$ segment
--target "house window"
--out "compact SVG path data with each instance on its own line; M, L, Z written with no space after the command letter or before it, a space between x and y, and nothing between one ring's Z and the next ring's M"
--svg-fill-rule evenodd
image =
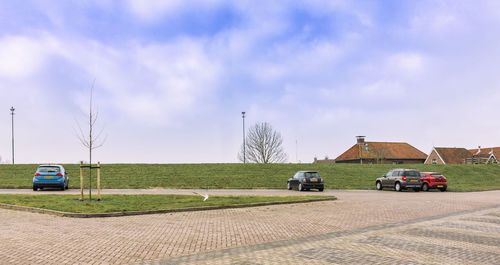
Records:
M432 159L432 164L437 164L437 159L435 158Z
M398 162L396 161L392 161L393 166L394 165L398 164Z

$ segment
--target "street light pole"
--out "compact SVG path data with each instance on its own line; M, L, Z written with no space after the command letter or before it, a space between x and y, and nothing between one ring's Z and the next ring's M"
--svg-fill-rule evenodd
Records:
M14 113L15 109L13 106L10 108L12 119L11 117L12 123L11 127L12 129L12 164L14 164Z
M245 147L246 149L245 131L245 112L242 112L243 128L243 162L246 163L246 152Z

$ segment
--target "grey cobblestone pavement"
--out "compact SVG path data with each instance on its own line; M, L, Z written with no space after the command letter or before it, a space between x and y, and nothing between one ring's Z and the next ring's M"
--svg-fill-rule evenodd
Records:
M278 205L250 208L91 219L77 219L0 209L0 264L236 264L416 264L500 264L500 224L499 191L457 193L425 192L359 191L329 191L325 193L338 196L338 201L315 202L298 205ZM294 194L298 192L256 190L251 192L271 195ZM238 194L237 191L219 191L224 194Z

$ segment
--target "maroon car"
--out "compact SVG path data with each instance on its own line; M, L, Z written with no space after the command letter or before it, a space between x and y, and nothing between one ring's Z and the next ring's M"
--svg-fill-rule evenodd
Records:
M423 191L427 191L430 189L438 189L443 192L446 191L447 187L447 182L446 177L445 177L441 174L437 172L420 172L421 174L420 181L421 179L421 190Z

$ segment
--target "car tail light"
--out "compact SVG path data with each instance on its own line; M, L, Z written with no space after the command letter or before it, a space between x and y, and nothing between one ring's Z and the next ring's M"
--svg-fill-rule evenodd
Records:
M402 176L402 180L405 181L406 181L406 176Z
M63 176L63 174L61 173L57 173L56 176Z
M322 178L320 182L323 183L324 181Z
M40 173L35 173L35 176L40 176Z
M307 182L307 178L306 180L304 177L303 182Z

